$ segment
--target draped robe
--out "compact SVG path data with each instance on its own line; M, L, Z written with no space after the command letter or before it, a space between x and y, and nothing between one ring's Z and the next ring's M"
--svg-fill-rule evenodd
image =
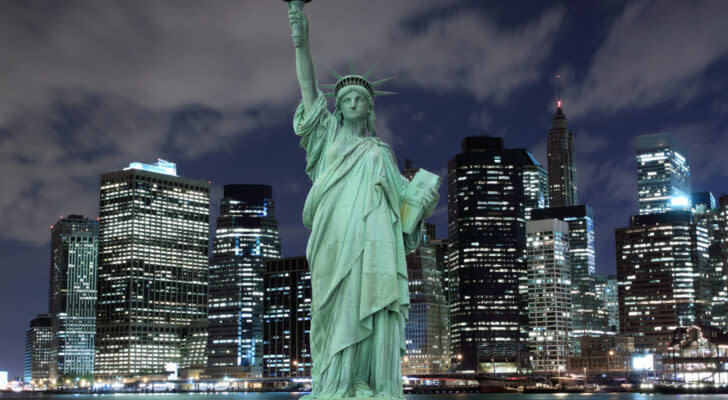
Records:
M327 111L324 96L320 93L310 111L299 105L294 118L294 129L306 151L306 171L313 183L305 203L303 214L304 225L311 229L306 254L311 272L312 286L311 328L312 394L307 398L318 399L357 397L362 398L372 394L385 398L402 399L400 360L405 351L404 331L409 308L409 297L405 254L418 246L420 234L407 235L402 232L400 214L403 193L409 181L400 174L393 154L389 146L376 137L357 137L344 131L334 116Z

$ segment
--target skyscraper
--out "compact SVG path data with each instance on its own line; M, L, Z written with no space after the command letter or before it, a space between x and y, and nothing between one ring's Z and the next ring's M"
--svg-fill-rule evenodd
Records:
M29 322L29 327L26 331L25 338L24 371L23 379L24 383L29 383L36 387L43 388L49 386L50 370L50 346L52 338L52 318L50 314L41 314Z
M708 258L707 270L703 273L705 279L700 279L699 284L696 288L696 293L710 299L710 305L711 325L725 329L728 324L726 313L726 303L728 299L728 282L725 272L726 253L721 244L724 233L721 229L720 216L720 210L714 196L709 192L697 192L692 194L692 213L695 223L707 230L709 239Z
M596 275L595 266L595 237L592 208L587 205L539 209L532 211L532 220L543 220L556 219L567 222L569 226L569 240L571 277L572 315L573 326L571 332L570 352L576 355L580 354L581 336L601 336L605 333L606 315L600 312L601 302L596 293L595 280Z
M268 262L264 278L265 292L263 306L264 337L263 342L263 377L311 377L312 362L310 353L311 293L311 277L306 257L289 257Z
M618 281L616 275L597 275L596 284L596 289L597 295L601 300L602 305L607 318L607 328L609 332L615 333L619 333L619 312L618 289Z
M616 243L618 290L620 319L619 324L621 333L635 338L635 349L656 351L669 341L675 328L699 323L709 323L710 313L704 298L700 298L700 291L695 289L703 278L701 272L707 263L709 242L707 230L693 221L690 211L674 211L656 214L633 216L629 227L615 230Z
M99 238L99 260L95 376L100 377L135 376L164 373L166 363L181 363L182 343L192 322L207 317L207 282L209 231L209 183L177 176L175 164L160 160L154 165L133 163L126 169L101 175Z
M71 215L56 222L51 229L51 239L49 311L53 319L53 337L51 343L51 353L50 380L55 383L60 379L81 377L93 374L96 325L98 222L79 215Z
M687 148L675 138L667 134L651 134L638 136L636 140L638 184L639 214L643 215L674 210L690 210L691 200L691 187Z
M553 118L552 127L549 131L547 143L548 184L549 188L550 207L562 207L578 205L577 188L577 182L575 160L575 151L573 141L573 134L568 128L567 120L559 102L558 106Z
M253 185L238 184L224 186L209 270L209 295L208 314L209 326L208 349L208 374L217 377L262 376L263 314L263 299L264 295L263 276L266 261L280 258L281 252L277 221L271 187L266 185Z
M566 370L569 353L569 341L572 322L571 301L571 265L569 261L569 226L566 222L553 219L527 221L528 297L529 341L532 357L532 366L535 371L558 372Z
M544 167L540 165L530 153L526 153L531 157L531 162L524 165L524 173L523 177L524 183L525 207L525 216L526 220L531 220L531 210L545 208L549 207L548 175Z
M527 331L526 297L527 291L525 254L526 240L525 219L524 166L533 164L532 157L523 149L504 149L502 138L482 136L465 138L462 144L462 152L448 162L448 216L450 241L448 259L448 298L450 302L451 336L454 358L460 359L455 368L462 370L495 370L499 372L514 371L521 364Z
M402 374L417 374L440 373L446 372L450 365L449 340L449 312L443 289L443 272L437 268L437 262L436 249L431 242L435 229L434 225L426 223L425 231L430 232L424 234L419 247L406 256L410 302L409 317L405 329L406 353L402 362Z

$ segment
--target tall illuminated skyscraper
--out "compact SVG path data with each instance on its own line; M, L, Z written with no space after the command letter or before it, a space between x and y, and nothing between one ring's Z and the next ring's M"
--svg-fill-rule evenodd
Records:
M578 205L577 188L577 183L575 159L575 152L573 140L573 133L569 130L567 120L559 101L558 106L553 118L552 127L549 131L547 140L548 178L550 207L562 207Z
M306 257L301 256L276 259L268 262L264 277L263 323L264 323L263 377L311 377L312 363L310 345L311 317L311 276Z
M482 136L466 138L462 144L462 152L450 160L448 167L448 215L449 225L448 284L451 324L451 340L455 358L460 360L453 366L460 370L494 370L498 372L515 371L525 355L525 340L527 336L527 291L525 249L526 245L524 175L524 166L534 164L527 151L520 149L504 149L502 138Z
M728 324L726 317L726 303L728 299L728 292L725 262L728 254L720 243L725 233L721 228L720 212L715 197L709 192L697 192L692 194L692 215L696 224L706 229L709 237L708 260L707 270L701 274L706 278L699 281L700 285L696 286L696 293L710 299L710 324L725 330Z
M209 283L208 326L209 330L208 345L208 374L221 377L262 376L264 271L267 262L281 257L281 249L271 185L224 185L224 193L221 202L209 271Z
M669 341L675 329L698 323L710 323L710 308L709 299L701 298L700 282L706 279L702 274L708 261L709 238L707 229L695 223L690 211L673 211L656 214L632 216L631 227L616 229L616 247L619 309L620 316L619 326L621 334L634 337L636 349L658 351Z
M528 306L529 328L529 343L532 359L533 370L553 373L565 371L568 365L570 332L572 326L571 265L569 259L569 226L566 222L555 219L544 219L527 221Z
M175 164L160 160L154 165L133 163L126 169L101 175L99 238L99 258L95 376L102 377L135 376L164 373L166 363L181 363L183 342L188 336L191 323L207 317L207 293L210 195L208 182L178 177Z
M402 374L412 374L443 373L447 371L450 363L449 342L449 312L443 289L443 273L437 266L436 246L431 241L435 231L435 225L426 223L424 230L428 232L424 234L419 247L406 256L410 302L409 318L405 328L406 352L402 362Z
M59 220L51 229L51 241L49 311L53 318L53 337L51 343L51 357L50 378L53 383L68 377L72 379L94 374L94 361L96 322L98 222L79 215L71 215Z
M674 210L689 210L691 205L691 184L687 148L674 137L667 134L651 134L638 136L636 142L638 185L639 215L643 215Z
M569 240L571 276L572 314L572 322L570 352L579 356L581 350L581 337L586 336L598 337L605 334L606 322L606 314L602 311L601 302L596 292L595 281L596 276L595 265L595 235L592 209L587 205L576 205L576 206L539 209L532 211L532 220L545 220L556 219L567 222L569 229Z

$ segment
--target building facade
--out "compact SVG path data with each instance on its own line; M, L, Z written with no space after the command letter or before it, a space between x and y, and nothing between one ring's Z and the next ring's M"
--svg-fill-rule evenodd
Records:
M267 261L280 258L281 252L277 221L271 186L236 184L225 186L214 240L209 272L209 302L208 313L209 327L208 350L208 375L215 377L232 377L261 376L263 372L263 323L264 273Z
M410 302L409 317L405 329L406 353L402 362L402 374L420 374L443 373L447 371L450 365L449 340L449 312L443 289L443 272L437 268L437 260L436 249L429 239L434 236L434 225L426 224L428 233L424 234L420 246L406 256Z
M545 208L549 207L548 175L546 169L538 163L532 155L528 152L528 156L532 158L524 167L523 177L524 183L525 209L525 219L530 221L532 210Z
M614 334L619 333L619 312L618 289L618 280L616 275L597 275L596 284L596 292L607 318L607 331Z
M541 371L545 373L566 372L569 355L569 343L572 324L571 265L569 259L569 226L566 222L555 219L544 219L527 221L528 302L529 344L531 352L531 364L534 371Z
M99 238L99 257L95 375L99 378L126 377L164 374L166 363L180 363L184 338L192 322L207 317L207 283L209 231L209 183L177 176L175 164L160 160L154 165L133 163L126 169L101 175Z
M178 366L181 374L183 373L189 377L202 375L207 365L208 324L208 320L204 317L191 322L184 331L181 343L181 354L180 361Z
M49 311L53 318L52 329L50 379L55 384L62 383L65 379L92 378L94 371L94 362L96 323L98 228L98 222L79 215L71 215L61 219L52 226L51 231L50 278Z
M640 135L636 139L638 185L639 214L643 215L674 210L689 210L691 201L691 184L687 148L674 137L667 134Z
M708 263L708 250L709 242L707 230L694 222L690 211L674 211L658 214L632 216L630 227L617 229L615 234L616 244L619 309L619 325L621 334L634 337L636 350L661 351L670 340L673 331L679 327L690 326L710 317L709 300L700 297L699 284L705 278L702 272Z
M557 219L566 222L569 226L569 240L571 277L572 313L572 322L570 352L577 355L580 353L581 336L603 336L607 330L606 314L603 309L601 301L597 295L596 286L595 253L595 235L592 209L587 204L567 207L557 207L535 210L532 214L532 220L551 219Z
M23 381L39 388L45 388L50 386L50 367L51 363L50 352L50 348L52 337L52 318L50 314L41 314L29 322L29 327L26 331L25 338L24 368Z
M548 175L549 195L550 207L564 207L578 205L577 188L577 183L575 159L575 152L573 140L573 133L569 130L566 117L560 105L559 105L553 118L552 127L549 131L547 142Z
M312 364L310 349L311 296L311 277L306 257L291 257L267 262L267 269L264 275L263 327L263 377L310 377Z
M449 244L447 285L450 304L451 334L453 357L459 361L452 366L459 370L494 370L498 372L514 371L523 365L524 347L528 333L526 308L527 292L525 254L526 241L525 220L524 166L533 164L533 159L526 150L518 149L505 149L501 138L482 136L465 138L462 144L462 152L448 162L448 202Z
M704 321L715 327L723 329L728 328L728 323L726 305L728 301L728 281L725 273L728 250L721 245L725 231L721 228L720 209L714 196L709 192L698 192L692 194L692 215L696 224L706 229L709 237L708 260L708 269L706 273L706 279L700 281L701 285L697 289L703 292L702 295L710 299L710 322Z
M581 346L582 351L580 355L570 358L569 363L569 370L577 372L587 371L589 373L629 372L634 350L634 338L630 337L615 335L607 335L600 337L595 337L585 336L581 338Z

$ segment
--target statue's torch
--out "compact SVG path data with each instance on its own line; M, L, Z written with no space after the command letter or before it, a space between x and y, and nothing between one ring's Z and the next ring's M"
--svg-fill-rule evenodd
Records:
M287 3L290 10L301 11L305 3L309 3L313 0L283 0ZM292 36L295 44L298 48L299 43L301 43L301 38L302 34L301 29L301 23L300 21L292 26Z

